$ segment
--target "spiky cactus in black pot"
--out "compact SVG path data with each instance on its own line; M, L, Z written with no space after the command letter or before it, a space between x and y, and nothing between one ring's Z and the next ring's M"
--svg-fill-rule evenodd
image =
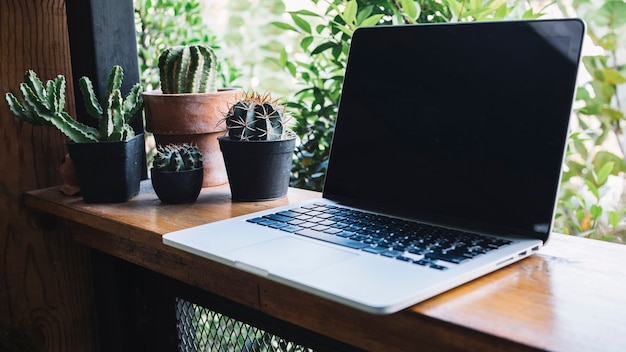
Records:
M262 94L252 92L244 95L242 99L230 107L222 121L226 126L226 134L218 138L221 150L223 155L233 200L240 201L261 201L282 198L287 194L295 143L295 135L288 127L289 115L284 107L268 93Z
M112 67L108 77L106 96L100 102L96 96L92 82L88 77L82 77L79 82L87 113L96 119L97 128L82 123L74 119L64 110L66 101L65 91L66 85L65 77L60 75L43 83L33 70L26 71L24 82L20 84L21 101L14 93L6 93L5 98L8 106L13 115L26 122L36 126L53 126L72 140L66 143L83 199L86 203L125 202L139 192L142 167L143 154L145 149L143 133L136 135L130 124L139 114L143 106L139 83L135 84L125 97L121 92L123 68L117 65Z
M199 195L202 187L203 177L203 168L202 155L196 146L188 144L177 145L171 144L164 146L158 147L153 162L153 167L151 171L152 184L156 194L163 203L176 204L187 203L195 201Z

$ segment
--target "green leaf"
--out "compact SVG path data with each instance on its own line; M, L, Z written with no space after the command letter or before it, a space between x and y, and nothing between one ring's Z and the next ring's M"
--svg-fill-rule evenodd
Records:
M373 26L379 23L383 16L383 14L379 14L368 17L359 24L361 26Z
M333 21L331 22L334 27L341 31L349 37L352 37L353 33L353 30L337 22Z
M334 43L330 42L325 42L318 46L312 51L310 55L312 56L317 55L322 52L329 49L334 47L335 45Z
M269 24L272 25L284 30L288 30L296 32L298 32L298 30L294 27L291 25L287 23L274 21Z
M358 8L358 4L357 4L356 0L349 0L345 5L345 9L341 16L347 25L355 25L356 23L356 16Z
M320 17L319 14L316 13L312 11L304 9L300 9L302 10L292 11L289 12L291 13L298 14L300 15L316 17Z
M609 162L605 164L597 171L596 182L597 185L604 185L606 182L609 176L613 170L615 164L613 162Z
M400 0L400 4L405 13L411 20L415 20L419 17L420 13L419 3L418 5L414 0Z
M626 77L623 76L620 72L613 68L604 68L602 70L605 82L608 84L615 85L619 85L625 83L626 83Z
M603 209L601 206L595 204L590 207L590 212L592 216L593 219L596 219L602 215Z
M611 172L612 175L617 175L621 172L626 172L626 161L622 157L608 151L598 151L594 157L593 162L594 167L597 168L609 163L613 163L614 166Z
M307 36L302 39L300 43L300 46L303 50L308 51L309 46L311 45L314 40L314 37L312 36Z
M300 17L298 14L291 12L290 15L296 26L303 30L305 32L310 34L312 33L311 28L309 22Z
M613 229L617 229L617 228L619 224L621 215L623 215L624 211L623 210L618 212L614 211L610 211L608 212L609 222L611 226Z
M620 27L626 23L626 3L623 1L606 1L601 7L591 18L596 24L603 27L607 26L612 29L616 29Z

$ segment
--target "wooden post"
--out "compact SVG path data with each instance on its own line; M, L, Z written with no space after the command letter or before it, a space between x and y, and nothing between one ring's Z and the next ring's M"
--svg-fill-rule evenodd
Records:
M98 97L106 96L107 84L107 79L111 69L115 65L119 65L125 70L121 90L124 95L139 81L137 46L135 32L133 0L67 0L67 17L74 82L74 86L78 86L78 80L83 76L87 76L92 79ZM81 94L75 94L77 119L83 123L95 125L96 121L87 114ZM144 132L143 119L138 115L131 125L136 133ZM142 166L142 179L147 179L147 166L146 157L144 152Z
M17 120L9 112L4 97L7 91L17 92L26 70L34 69L42 79L52 79L58 74L66 75L67 82L68 112L75 117L71 65L65 0L5 0L0 2L0 167L2 171L0 175L0 350L73 351L97 351L93 297L89 253L85 247L74 242L64 221L32 211L23 204L22 195L24 191L60 185L59 165L65 153L65 137L54 128L32 126Z

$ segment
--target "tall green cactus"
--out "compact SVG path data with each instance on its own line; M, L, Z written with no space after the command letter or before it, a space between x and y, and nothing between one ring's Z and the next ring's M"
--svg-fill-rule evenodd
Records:
M249 93L244 96L242 100L236 103L230 107L224 119L227 129L227 135L234 140L275 140L282 139L287 131L286 126L287 115L284 107L280 105L267 94L261 95L257 93Z
M133 86L128 95L123 100L120 90L123 73L121 66L114 66L109 74L106 106L102 107L96 97L92 82L86 77L80 78L80 89L85 101L85 105L88 113L99 121L99 129L94 128L74 120L63 110L65 106L65 89L66 85L65 76L59 75L53 80L47 80L45 87L34 71L30 70L25 73L25 82L20 84L20 91L23 98L21 103L13 93L7 93L5 97L8 106L13 115L29 124L54 126L74 142L124 141L134 137L134 131L129 124L143 106L140 93L140 84Z
M217 92L216 84L217 64L217 59L214 51L211 47L203 45L187 45L173 47L166 49L160 54L158 62L162 92L166 94L193 93Z
M171 144L158 147L153 162L153 169L160 171L173 171L175 172L195 169L203 167L202 160L202 156L197 147L189 144L176 145Z

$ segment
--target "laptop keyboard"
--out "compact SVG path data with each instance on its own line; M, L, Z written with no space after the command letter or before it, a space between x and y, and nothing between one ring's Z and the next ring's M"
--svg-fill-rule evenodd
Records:
M282 230L287 232L336 244L393 259L441 270L447 270L451 264L461 264L493 250L509 245L513 241L474 234L456 230L443 228L326 204L312 204L246 220L249 222Z

